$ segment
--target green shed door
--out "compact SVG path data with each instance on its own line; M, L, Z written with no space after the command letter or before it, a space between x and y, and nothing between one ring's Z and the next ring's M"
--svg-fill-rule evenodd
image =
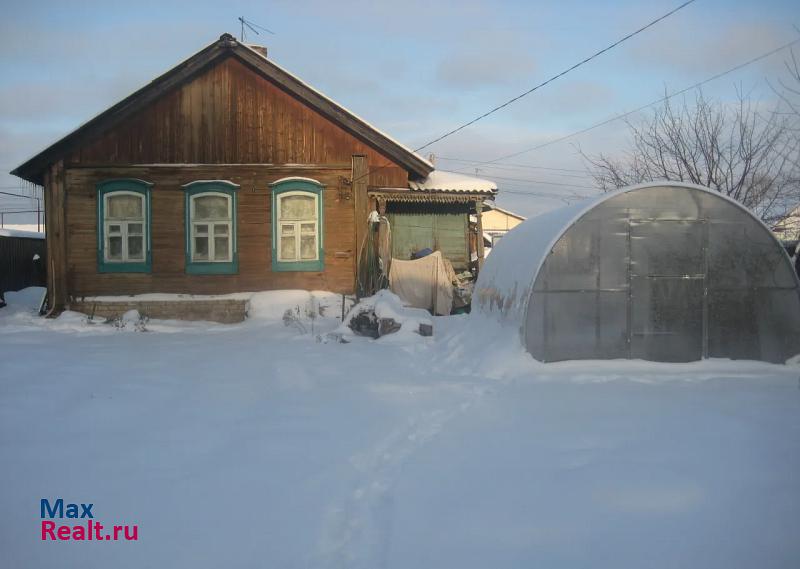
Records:
M464 213L389 213L387 216L391 225L392 245L392 256L399 259L408 260L413 252L426 248L441 251L444 257L450 260L457 272L468 269L468 244L467 240L468 222L468 215Z

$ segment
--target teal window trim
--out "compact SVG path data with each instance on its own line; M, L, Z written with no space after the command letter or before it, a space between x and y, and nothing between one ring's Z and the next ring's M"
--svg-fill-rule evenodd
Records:
M238 185L228 181L216 180L214 181L200 181L192 182L183 186L185 195L185 273L192 275L210 275L237 274L239 269L238 252L237 218L238 210ZM230 231L231 247L231 261L192 261L192 199L203 194L222 194L229 197L231 205L231 227Z
M138 179L111 179L97 183L97 267L99 273L150 273L152 269L151 221L151 189L154 184ZM107 197L114 193L125 193L138 194L144 196L144 220L145 254L143 261L112 261L106 259L106 229L105 210Z
M271 194L271 269L275 272L319 272L324 270L324 186L317 181L306 178L286 178L270 184ZM303 193L312 194L316 197L317 207L317 234L318 256L317 260L309 261L279 261L278 256L278 236L279 216L278 203L280 195L289 193Z

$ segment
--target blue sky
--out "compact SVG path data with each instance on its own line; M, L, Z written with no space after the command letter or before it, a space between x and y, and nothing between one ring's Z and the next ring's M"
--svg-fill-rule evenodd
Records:
M254 2L197 0L185 2L4 2L0 38L0 186L19 186L19 180L6 174L14 166L226 32L239 34L239 14L276 32L249 38L267 45L272 59L404 143L415 148L527 89L677 6L681 1L515 2L407 0L401 2L301 1ZM800 11L795 2L699 0L659 24L532 95L424 151L437 154L437 167L475 173L475 165L443 159L489 160L551 140L639 106L725 70L799 37ZM527 215L561 204L557 196L593 193L576 146L589 153L624 151L627 131L620 122L510 160L513 166L478 166L480 176L496 179L502 191L498 203ZM705 93L724 102L735 98L737 87L767 105L774 98L765 81L781 76L783 53L706 85ZM0 199L0 210L26 205L26 200ZM6 216L6 223L22 222L20 216Z

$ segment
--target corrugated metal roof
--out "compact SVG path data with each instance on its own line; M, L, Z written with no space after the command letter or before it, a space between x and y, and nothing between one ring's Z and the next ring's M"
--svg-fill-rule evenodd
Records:
M433 170L425 179L418 181L409 181L409 186L412 191L430 191L464 193L493 193L497 192L497 184L492 181L471 176L455 172L451 172L440 170Z

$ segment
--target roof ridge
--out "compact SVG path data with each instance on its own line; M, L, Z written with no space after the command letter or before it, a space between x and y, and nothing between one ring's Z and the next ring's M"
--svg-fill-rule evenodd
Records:
M226 32L216 40L155 78L124 98L82 124L15 168L11 173L32 183L42 185L44 171L48 165L67 152L69 145L84 137L91 137L96 134L95 129L105 128L110 121L112 128L129 116L140 110L169 90L194 76L228 54L232 54L280 88L298 98L305 104L416 176L424 177L434 170L434 166L415 152L298 77Z

